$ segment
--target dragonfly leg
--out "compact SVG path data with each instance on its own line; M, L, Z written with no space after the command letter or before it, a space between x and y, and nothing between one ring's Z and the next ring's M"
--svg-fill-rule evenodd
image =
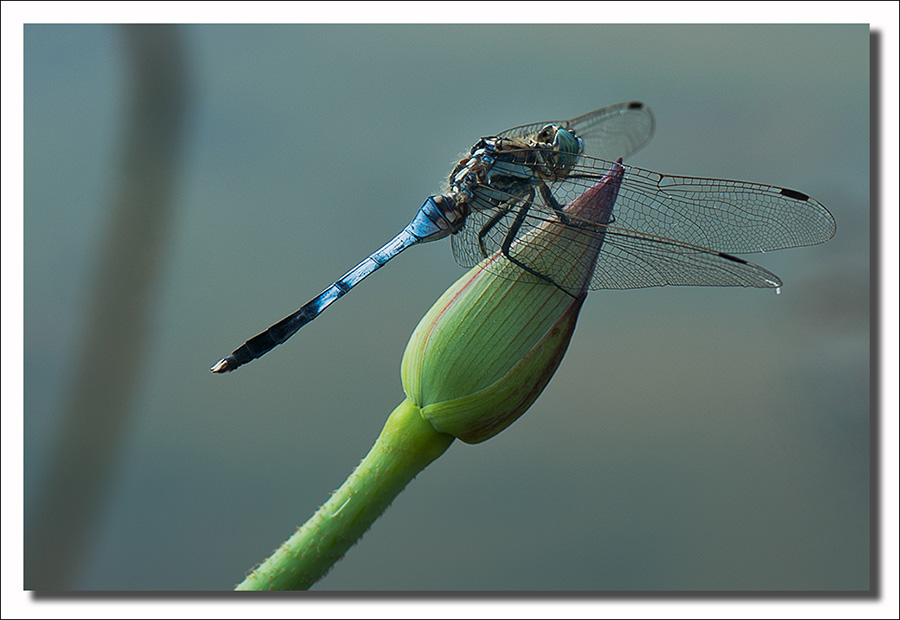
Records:
M542 182L538 187L540 193L547 207L553 209L561 224L578 228L591 228L604 230L616 220L613 214L609 214L609 221L601 225L595 223L581 222L573 222L571 218L565 213L559 203L550 191L546 184Z
M508 214L513 202L509 201L499 208L499 211L484 224L478 234L478 239L479 247L483 257L488 257L489 253L485 245L484 240L490 231L499 223L502 218Z
M563 208L552 194L550 190L544 182L541 182L537 187L544 202L549 208L553 209L560 221L564 225L570 225L571 221L569 217L563 212Z
M534 198L534 191L532 188L529 200L523 201L516 215L515 219L508 232L501 247L501 253L512 263L535 276L555 286L570 295L571 293L558 285L552 278L530 267L513 256L510 251L512 244L515 240L527 215L529 209L528 205Z

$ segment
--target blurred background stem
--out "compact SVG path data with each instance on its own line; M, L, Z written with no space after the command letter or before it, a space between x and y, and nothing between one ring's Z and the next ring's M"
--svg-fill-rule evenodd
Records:
M123 139L119 146L121 166L110 220L99 253L98 266L80 343L70 355L73 377L55 448L33 501L26 503L25 589L60 590L77 587L77 575L104 502L120 446L126 434L129 410L146 354L146 338L153 288L163 261L163 248L172 218L174 189L184 126L185 86L183 51L177 25L127 25L119 28L129 71Z

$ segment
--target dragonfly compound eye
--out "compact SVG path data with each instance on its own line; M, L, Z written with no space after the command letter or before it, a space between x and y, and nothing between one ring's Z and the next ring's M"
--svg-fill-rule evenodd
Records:
M537 150L548 169L543 172L552 177L560 174L565 175L576 164L578 156L583 152L584 148L582 140L574 132L563 128L559 125L549 124L544 126L532 142L532 148Z
M581 139L576 136L573 132L560 128L556 132L553 144L553 149L558 155L556 159L556 166L563 168L571 168L575 164L577 157L583 150L583 144Z

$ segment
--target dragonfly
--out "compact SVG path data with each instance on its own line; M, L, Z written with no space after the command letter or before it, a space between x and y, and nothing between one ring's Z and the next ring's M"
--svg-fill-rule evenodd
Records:
M654 118L646 104L633 101L605 107L566 121L552 121L522 125L479 140L453 168L444 193L428 197L406 228L295 312L249 340L210 368L213 373L227 373L265 354L289 338L364 279L407 248L450 236L454 258L464 267L480 265L489 270L501 263L488 259L498 253L524 271L524 275L575 296L583 293L583 273L590 273L588 289L625 289L671 285L732 286L780 289L782 281L770 271L734 255L820 244L835 234L835 220L823 205L802 192L760 183L662 174L622 164L622 160L644 146L654 134ZM584 221L568 213L565 206L604 179L610 170L616 170L619 181L614 214L602 223ZM556 257L528 246L536 230L547 230L549 223L562 234L568 230L569 247L562 245ZM593 255L571 245L591 242L601 237L603 250ZM575 264L588 254L594 265Z

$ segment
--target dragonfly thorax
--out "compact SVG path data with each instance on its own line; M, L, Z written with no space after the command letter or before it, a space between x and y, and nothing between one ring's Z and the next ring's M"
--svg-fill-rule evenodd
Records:
M473 198L478 189L488 186L500 190L532 184L542 181L553 181L565 178L575 165L584 148L582 140L572 131L555 124L547 124L537 135L528 140L505 137L491 137L483 138L473 146L469 154L457 164L450 176L451 192L460 194L463 202Z

